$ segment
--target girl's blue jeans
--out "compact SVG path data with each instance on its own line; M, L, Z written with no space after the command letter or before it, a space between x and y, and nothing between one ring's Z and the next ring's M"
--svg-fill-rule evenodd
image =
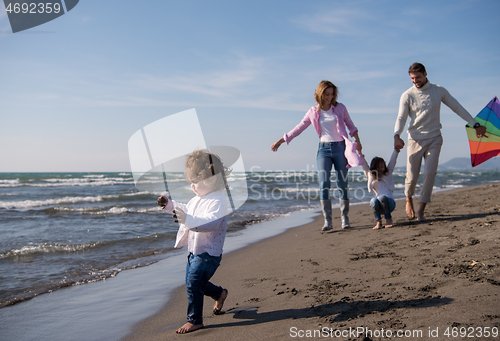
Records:
M337 178L336 182L339 193L339 198L343 200L348 200L348 169L347 167L348 163L345 154L345 141L338 142L320 143L317 154L317 161L320 190L320 200L330 200L331 176L332 165L335 167Z
M188 303L187 314L187 322L194 324L203 324L203 308L204 296L209 296L215 300L219 299L223 291L222 287L214 285L209 281L220 264L221 256L217 257L211 256L207 253L196 255L189 253L186 269L186 286Z
M394 211L396 205L395 201L391 198L384 195L382 195L375 198L372 198L370 202L370 207L374 210L375 220L381 220L381 215L384 214L385 219L392 219L391 212Z

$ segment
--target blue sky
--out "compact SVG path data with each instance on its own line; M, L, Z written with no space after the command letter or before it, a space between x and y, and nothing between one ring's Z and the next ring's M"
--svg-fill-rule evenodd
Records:
M393 148L393 132L400 95L412 85L407 72L409 65L418 60L427 67L429 81L446 87L474 117L494 96L500 96L499 1L344 1L112 1L82 0L73 10L57 19L29 30L13 34L3 6L0 10L0 172L71 171L129 171L128 139L143 126L169 115L196 107L207 145L233 146L241 150L246 170L314 170L318 138L312 127L276 153L270 151L271 144L296 125L314 102L313 93L321 79L332 80L340 89L339 101L346 105L356 125L368 160L377 155L388 158ZM441 164L455 157L469 157L468 143L464 127L465 122L443 105L442 114L444 144L441 156ZM406 150L399 157L398 165L405 165Z

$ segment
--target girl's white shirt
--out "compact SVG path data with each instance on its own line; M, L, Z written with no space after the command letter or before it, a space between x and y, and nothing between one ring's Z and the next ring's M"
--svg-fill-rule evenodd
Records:
M185 223L180 225L174 247L177 248L188 245L188 251L196 255L207 252L210 256L219 257L222 253L227 227L227 216L228 200L223 191L215 191L207 194L201 197L196 196L189 201L187 205L177 202L173 200L169 200L164 210L168 213L172 213L175 208L179 208L187 214Z
M321 131L320 142L337 142L345 140L338 131L338 117L333 112L332 107L327 111L323 111L325 110L320 109L319 123L321 127Z
M370 169L365 158L363 156L363 169L366 176L368 180L367 185L368 190L370 193L374 193L376 197L384 195L390 198L394 199L393 195L394 187L393 174L397 159L398 155L398 151L394 150L390 160L387 165L388 173L380 177L381 180L373 178L370 172Z

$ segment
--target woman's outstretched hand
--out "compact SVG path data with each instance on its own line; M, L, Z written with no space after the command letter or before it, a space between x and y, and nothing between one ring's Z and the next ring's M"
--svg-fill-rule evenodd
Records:
M358 152L359 155L362 155L362 147L361 142L357 142L357 146L356 148Z
M361 155L362 151L362 145L359 138L358 131L356 130L353 135L353 136L355 139L356 144L357 144L356 148L358 152L359 155Z
M281 138L281 139L277 141L271 146L271 150L275 152L276 152L281 145L281 144L285 142L283 138Z

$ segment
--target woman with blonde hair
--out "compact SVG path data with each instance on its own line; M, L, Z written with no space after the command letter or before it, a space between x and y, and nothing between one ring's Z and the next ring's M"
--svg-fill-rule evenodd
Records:
M362 158L357 154L356 149L360 154L362 149L357 130L344 104L337 102L338 89L331 81L323 80L317 86L314 97L317 105L310 108L298 125L271 146L272 151L277 151L281 144L285 142L288 144L305 130L312 123L320 139L317 155L317 161L320 189L320 201L325 221L322 231L332 230L332 205L330 195L331 182L330 178L333 165L337 174L337 185L339 193L341 216L341 227L345 229L351 227L348 216L349 208L348 183L347 172L350 167L362 165ZM355 138L356 142L351 141L347 133L346 126L349 131L349 135Z

